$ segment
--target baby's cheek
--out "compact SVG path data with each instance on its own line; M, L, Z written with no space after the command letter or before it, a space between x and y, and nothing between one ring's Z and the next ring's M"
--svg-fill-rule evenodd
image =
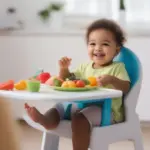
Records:
M91 58L93 54L93 51L92 50L88 50L88 54Z
M112 51L108 51L106 52L107 56L112 57L114 56L114 52Z

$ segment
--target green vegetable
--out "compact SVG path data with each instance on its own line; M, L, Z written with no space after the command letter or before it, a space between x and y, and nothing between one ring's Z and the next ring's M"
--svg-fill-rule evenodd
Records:
M56 79L54 79L54 86L60 87L62 83L60 80Z
M91 83L86 79L82 79L86 85L89 85Z

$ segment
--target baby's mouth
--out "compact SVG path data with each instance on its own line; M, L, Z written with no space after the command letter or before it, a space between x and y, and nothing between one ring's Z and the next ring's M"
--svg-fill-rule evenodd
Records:
M99 58L102 58L106 55L103 53L97 53L93 54L93 55Z

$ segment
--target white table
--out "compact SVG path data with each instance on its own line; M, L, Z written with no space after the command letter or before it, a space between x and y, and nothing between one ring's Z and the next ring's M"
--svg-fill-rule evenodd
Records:
M118 90L108 89L100 88L97 90L90 91L78 92L66 92L53 90L53 89L48 87L42 86L41 87L40 92L36 93L25 91L4 91L0 90L0 96L7 97L5 98L10 98L16 100L37 101L60 102L70 101L87 100L101 99L112 98L117 98L122 96L122 92Z
M41 86L40 90L41 91L36 93L25 91L4 91L0 90L0 96L2 96L9 99L21 101L36 101L50 102L54 102L58 103L59 102L73 101L96 100L100 100L104 101L104 106L106 103L106 107L111 106L111 104L110 99L115 98L121 97L122 96L122 92L118 90L108 89L103 88L99 88L98 90L87 91L81 92L66 92L53 90L52 88L45 86ZM41 126L40 125L35 123L27 116L25 116L25 120L31 125L37 129L39 129L43 131L45 131L45 129ZM111 116L107 116L107 120L102 124L104 125L109 125ZM109 114L111 114L110 112Z

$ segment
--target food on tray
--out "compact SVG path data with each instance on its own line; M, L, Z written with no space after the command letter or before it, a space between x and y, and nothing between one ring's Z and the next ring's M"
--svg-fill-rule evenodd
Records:
M64 81L60 78L56 76L52 76L52 77L48 79L45 83L46 84L52 86L56 86L60 87Z
M26 81L24 80L22 80L20 81L14 85L14 88L17 90L25 90L27 86Z
M37 76L36 79L40 81L41 83L45 83L51 76L50 73L46 72L43 72Z
M1 83L0 84L0 90L13 90L14 86L14 81L12 80L8 80L8 81Z

